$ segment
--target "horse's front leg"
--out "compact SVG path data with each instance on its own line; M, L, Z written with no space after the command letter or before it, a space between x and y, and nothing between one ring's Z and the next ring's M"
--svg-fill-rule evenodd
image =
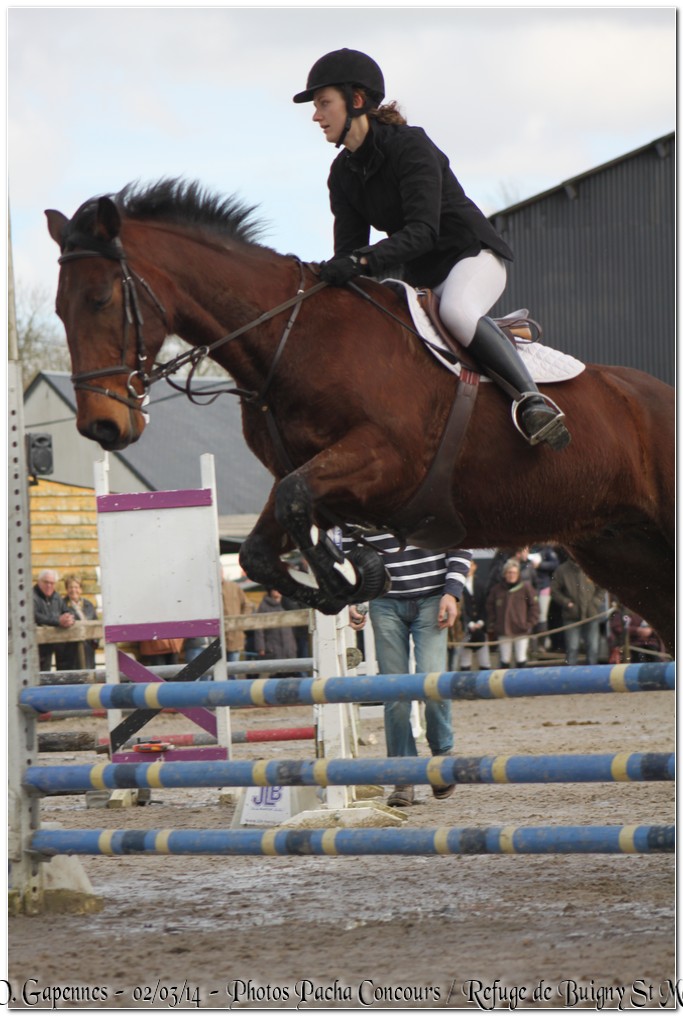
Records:
M239 557L240 564L246 575L253 581L262 585L267 589L276 588L285 595L297 595L297 583L290 575L288 568L280 557L296 547L294 543L275 518L274 503L276 486L274 486L254 528L240 548Z
M317 590L301 597L325 613L336 613L346 604L377 596L386 591L388 580L381 557L371 548L361 547L347 558L326 532L331 524L324 511L326 504L335 517L343 516L345 503L356 502L356 511L363 517L365 510L371 517L373 500L394 490L393 479L403 467L399 456L369 424L353 431L283 479L275 488L275 519L298 546L314 577Z
M282 558L299 546L277 520L274 507L276 486L274 487L254 529L241 546L239 556L240 565L248 577L268 589L275 589L305 605L329 614L336 614L349 602L378 594L373 590L379 587L377 578L369 593L365 591L366 582L359 583L359 575L372 577L378 569L365 562L364 554L353 555L359 559L355 569L349 561L341 572L349 578L339 587L338 583L327 581L319 582L318 576L327 576L332 564L346 561L343 554L338 553L325 533L320 532L320 547L313 549L314 566L307 572ZM331 557L328 564L325 553L321 553L323 546L329 550ZM307 549L311 549L311 539L303 539ZM380 560L381 576L384 580L384 567ZM354 588L359 590L356 597L350 595ZM371 551L374 557L380 557Z

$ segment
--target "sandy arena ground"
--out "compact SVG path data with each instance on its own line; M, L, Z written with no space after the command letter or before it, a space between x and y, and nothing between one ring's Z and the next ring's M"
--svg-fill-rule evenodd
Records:
M673 855L561 856L190 858L83 857L83 865L104 906L95 916L12 917L9 927L9 975L17 1006L51 1007L54 986L78 986L86 997L59 1008L296 1008L508 1008L616 1008L674 1007L667 982L675 980ZM456 750L463 755L674 750L674 695L660 693L454 703ZM417 788L418 804L407 811L409 827L513 825L671 823L675 816L672 784L614 784L465 787L445 802L434 801L428 788ZM218 790L154 791L150 805L122 810L86 808L83 797L56 797L43 801L42 819L75 828L228 828L234 807L218 803ZM294 708L279 713L263 710L233 712L233 728L311 724L311 708ZM312 757L312 742L234 746L235 759ZM361 757L385 755L381 720L363 719ZM195 730L182 716L162 715L145 733ZM105 720L63 720L52 729L94 729L106 734ZM94 754L40 756L43 763L103 761ZM231 992L237 981L238 1003Z

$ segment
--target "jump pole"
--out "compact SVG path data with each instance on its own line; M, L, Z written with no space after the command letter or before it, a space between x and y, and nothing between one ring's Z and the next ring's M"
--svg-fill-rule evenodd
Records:
M253 787L340 787L366 784L393 785L421 784L439 787L454 784L532 784L675 781L675 757L673 753L624 753L611 754L567 754L528 756L434 756L430 758L344 759L181 762L102 763L91 765L30 766L24 774L24 785L28 793L52 794L81 793L93 790L142 788Z
M314 783L291 783L287 781L264 784L254 775L239 784L226 783L222 785L242 787L237 800L232 824L234 829L249 825L275 825L298 816L300 821L307 821L312 814L322 809L343 813L355 800L355 786L348 781L326 784L324 791L314 791ZM358 740L353 705L347 704L313 702L316 755L348 759L357 754ZM319 679L320 672L331 672L344 678L348 674L347 657L348 607L335 616L328 616L316 611L313 632L313 680ZM273 791L263 792L260 788L265 786L272 787Z
M40 712L93 708L178 708L198 706L277 706L384 701L497 699L544 696L674 691L675 687L675 663L645 663L612 666L606 665L499 670L462 673L454 672L343 677L262 679L253 681L74 686L32 687L21 690L19 701L22 708Z
M41 830L33 835L31 849L45 860L56 854L68 853L87 855L160 855L336 856L389 855L412 856L506 854L637 854L674 853L674 826L625 826L507 827L419 829L384 828L380 829L214 830Z

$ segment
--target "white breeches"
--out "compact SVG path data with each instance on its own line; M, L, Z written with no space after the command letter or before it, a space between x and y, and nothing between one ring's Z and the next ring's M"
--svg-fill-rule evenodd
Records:
M468 346L474 336L479 319L486 315L505 289L507 272L504 261L488 248L475 256L465 258L454 265L446 279L433 289L440 300L440 316L449 330L463 345Z
M513 654L517 663L523 663L527 661L529 638L518 638L513 639L500 637L499 642L499 647L500 663L506 665L512 661Z

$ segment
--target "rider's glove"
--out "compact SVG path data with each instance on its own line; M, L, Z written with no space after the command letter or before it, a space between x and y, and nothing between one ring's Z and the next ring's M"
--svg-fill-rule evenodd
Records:
M321 264L319 275L320 280L332 285L341 286L362 273L364 269L357 255L353 254L348 256L338 257Z

